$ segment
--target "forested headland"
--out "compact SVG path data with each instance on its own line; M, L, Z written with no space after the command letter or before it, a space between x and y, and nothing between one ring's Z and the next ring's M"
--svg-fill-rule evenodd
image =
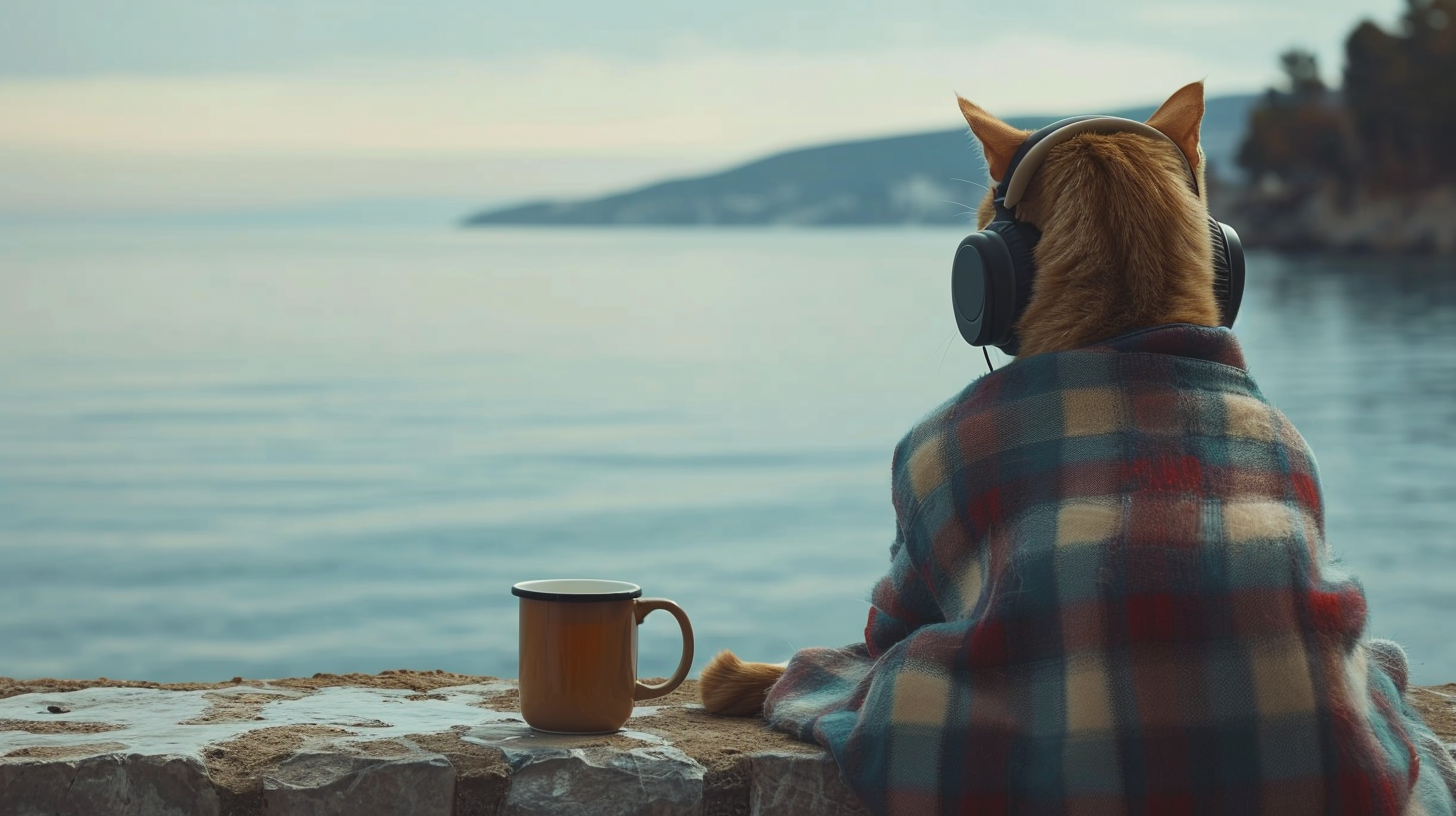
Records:
M1281 55L1285 86L1269 90L1251 112L1247 132L1235 158L1247 181L1243 187L1222 190L1231 219L1250 244L1295 249L1456 253L1456 0L1407 0L1407 8L1393 31L1367 19L1347 35L1341 86L1326 85L1314 54L1298 48Z

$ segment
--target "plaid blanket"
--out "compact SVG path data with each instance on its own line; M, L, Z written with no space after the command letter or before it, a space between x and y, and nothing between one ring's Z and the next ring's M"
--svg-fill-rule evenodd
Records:
M1296 429L1260 393L1229 330L1180 325L1145 330L1084 350L1027 357L981 379L921 421L894 450L891 487L898 525L889 572L874 589L864 644L797 652L765 703L769 725L830 749L848 783L873 813L910 814L1453 814L1450 758L1402 697L1404 674L1362 640L1367 612L1361 586L1334 563L1326 546L1316 463Z

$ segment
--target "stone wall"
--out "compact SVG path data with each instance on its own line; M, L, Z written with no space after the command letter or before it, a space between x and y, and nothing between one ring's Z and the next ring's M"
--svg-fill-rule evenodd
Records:
M821 750L764 729L759 720L715 718L697 706L695 683L637 710L622 733L607 736L565 737L534 733L519 720L515 681L402 671L376 675L164 687L157 684L10 683L10 696L0 700L0 816L192 816L413 814L417 816L699 814L786 816L863 813Z
M305 679L174 685L105 681L0 681L0 816L232 816L413 814L423 816L675 814L793 816L863 813L823 751L766 730L757 719L716 718L701 711L692 682L655 705L639 707L623 732L606 736L568 737L534 733L519 720L515 682L434 672L397 671L374 675L320 675ZM1411 698L1450 747L1456 750L1456 684L1412 691Z

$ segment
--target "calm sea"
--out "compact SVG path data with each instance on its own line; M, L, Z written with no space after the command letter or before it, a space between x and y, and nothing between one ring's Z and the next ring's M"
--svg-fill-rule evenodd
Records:
M713 231L375 231L29 230L0 235L0 675L204 680L408 668L515 675L515 581L551 577L624 578L684 605L697 627L699 664L722 647L754 659L783 660L797 647L846 644L861 637L868 589L884 568L894 524L887 487L891 447L918 417L985 371L982 359L955 335L948 302L948 267L959 233L933 230ZM1374 632L1407 646L1417 682L1456 681L1456 269L1448 263L1298 259L1252 254L1240 336L1255 376L1312 444L1324 475L1330 541L1368 587ZM676 662L676 625L655 615L643 629L642 672L666 674Z

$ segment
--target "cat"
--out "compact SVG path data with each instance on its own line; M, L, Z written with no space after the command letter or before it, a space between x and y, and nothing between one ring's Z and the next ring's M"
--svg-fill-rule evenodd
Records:
M1036 291L1017 327L1021 356L1080 348L1139 328L1176 323L1217 326L1220 318L1212 284L1214 273L1207 223L1206 172L1198 137L1204 112L1204 83L1194 82L1176 91L1145 123L1168 136L1184 156L1178 157L1167 145L1133 133L1085 134L1052 150L1018 206L1018 215L1036 225L1044 235L1036 247ZM729 650L716 655L700 673L699 694L707 712L735 716L759 714L766 692L784 672L784 664L743 662ZM1008 125L965 98L957 97L959 108L980 144L993 185L1002 179L1018 148L1032 132ZM994 220L994 189L988 189L977 210L978 229ZM1183 161L1195 169L1198 194L1194 194L1184 178Z
M1080 133L1051 147L1014 212L1041 232L1031 299L1014 326L1020 345L1016 361L983 378L922 420L896 448L892 468L897 527L890 573L875 586L865 641L839 650L803 649L787 664L748 663L722 651L701 671L699 691L705 710L720 715L766 716L774 727L830 748L847 783L873 813L996 812L1320 814L1333 813L1456 814L1456 763L1402 699L1408 667L1398 645L1364 639L1364 593L1327 555L1317 472L1302 438L1252 383L1233 335L1220 325L1200 131L1205 90L1199 81L1176 90L1145 122L1167 141L1134 132ZM1029 135L958 96L959 108L982 148L991 180L999 183ZM981 229L997 215L992 191L976 210Z

